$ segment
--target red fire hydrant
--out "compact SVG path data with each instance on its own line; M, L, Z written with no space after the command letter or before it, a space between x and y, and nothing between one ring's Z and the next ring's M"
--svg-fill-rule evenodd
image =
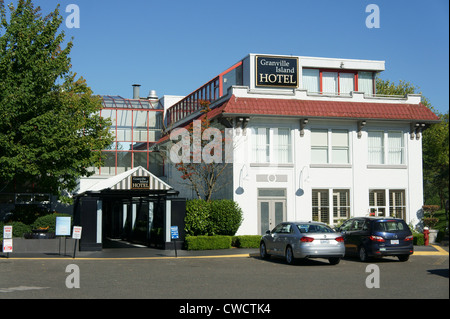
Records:
M426 226L423 231L424 236L425 246L428 246L429 244L429 230Z

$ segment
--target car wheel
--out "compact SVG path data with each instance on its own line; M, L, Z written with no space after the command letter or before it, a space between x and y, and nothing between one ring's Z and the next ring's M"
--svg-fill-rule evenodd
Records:
M367 262L369 258L366 250L362 245L359 250L359 257L360 261L365 262Z
M328 259L330 264L332 265L336 265L340 263L341 258L337 257L332 257Z
M404 262L408 261L409 259L409 255L401 255L397 256L399 260L399 261Z
M286 262L290 265L291 265L295 264L295 260L292 248L291 246L287 246L285 256Z
M267 259L271 257L269 256L271 255L267 254L266 246L264 242L262 241L260 244L260 257L263 259Z

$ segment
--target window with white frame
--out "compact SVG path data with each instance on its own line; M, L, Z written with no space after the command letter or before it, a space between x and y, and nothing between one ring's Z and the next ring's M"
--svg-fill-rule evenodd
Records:
M369 190L369 205L370 215L373 216L386 216L386 200L385 191L384 189L382 190Z
M368 160L369 164L384 164L384 132L382 131L369 131L368 134Z
M332 142L332 163L337 164L347 164L350 162L349 155L349 135L347 130L336 130L331 130Z
M400 165L405 164L404 155L405 152L404 147L404 136L403 132L399 131L368 131L368 160L369 164L379 165L381 164L396 165ZM387 139L387 143L385 142Z
M350 164L349 139L349 134L348 130L336 129L329 130L327 129L311 129L311 163L316 164Z
M339 222L339 220L346 219L350 218L350 191L348 190L335 190L337 189L333 190L333 223L335 224Z
M311 163L318 164L324 164L328 163L328 129L311 129Z
M391 217L406 219L406 205L405 194L405 190L389 190L389 212Z
M369 209L372 216L394 217L399 218L406 219L406 205L405 190L389 189L375 189L369 191ZM388 206L387 195L389 199L389 204ZM389 215L385 214L389 211Z
M388 135L388 156L387 160L388 164L395 165L404 164L404 142L403 133L401 132L395 132L391 131L387 133Z
M275 128L257 127L252 130L252 161L256 163L292 163L293 159L291 136L291 132L290 128Z
M312 189L312 220L322 222L329 223L329 211L330 213L329 193L328 189L322 190Z

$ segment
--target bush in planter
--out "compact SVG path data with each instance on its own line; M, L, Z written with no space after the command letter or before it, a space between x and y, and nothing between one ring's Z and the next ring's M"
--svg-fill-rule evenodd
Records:
M12 226L13 228L13 237L20 238L22 238L24 235L25 234L31 231L31 226L29 225L27 225L22 222L16 222L18 221L14 222L0 223L0 238L3 238L3 228L5 225Z
M232 236L189 236L185 238L185 246L187 250L208 250L223 249L227 249L231 248Z
M242 248L259 248L261 237L260 235L243 235L239 236L233 236L232 245L233 247Z
M434 228L437 224L439 222L439 218L437 218L433 215L439 210L439 206L437 205L423 205L422 208L425 213L424 215L423 222L425 227Z
M423 220L424 226L430 228L428 229L433 229L437 224L439 221L439 219L438 218L430 217L424 217Z
M47 229L48 234L49 233L54 233L56 230L56 217L71 217L71 215L66 214L55 213L48 215L37 218L33 224L31 225L33 230L36 229ZM70 223L73 224L73 222Z

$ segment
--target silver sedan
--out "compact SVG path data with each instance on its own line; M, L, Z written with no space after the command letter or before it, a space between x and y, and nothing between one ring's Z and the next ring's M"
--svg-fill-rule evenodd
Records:
M294 264L296 258L327 258L332 265L338 264L345 253L345 249L344 240L341 234L336 232L325 224L317 222L283 222L278 225L271 231L268 230L261 240L260 245L260 252L261 258L266 259L273 255L284 256L288 264Z

